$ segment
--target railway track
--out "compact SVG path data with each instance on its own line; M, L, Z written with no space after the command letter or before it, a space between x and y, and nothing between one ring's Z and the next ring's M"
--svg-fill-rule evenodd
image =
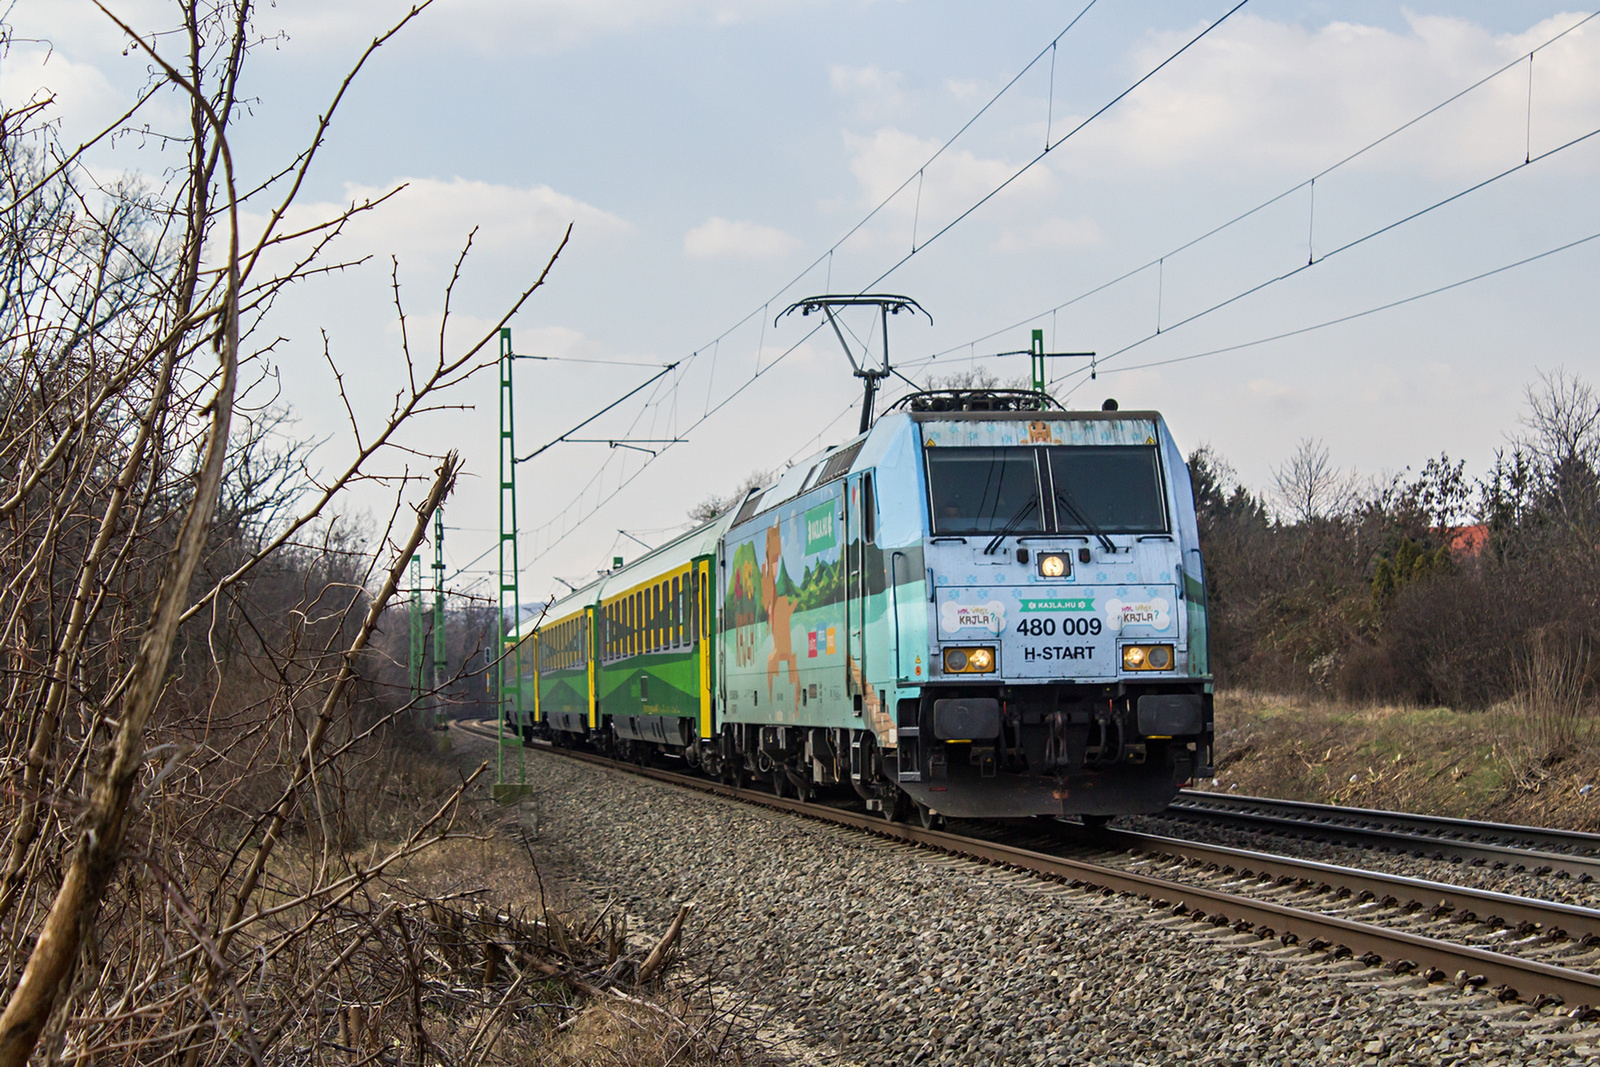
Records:
M1585 882L1600 879L1600 835L1574 831L1485 822L1245 796L1235 796L1185 790L1162 817L1185 822L1374 848L1415 856L1544 875L1569 876Z
M1137 896L1191 920L1361 961L1432 982L1452 980L1459 986L1490 989L1503 1001L1522 999L1540 1006L1555 1000L1581 1011L1600 1004L1600 911L1586 908L1227 847L1117 830L1093 838L1062 841L1059 832L1029 834L1031 847L993 839L885 821L882 817L815 802L806 803L663 769L623 763L586 752L539 745L552 753L705 793L715 794L793 813L982 862L998 864L1082 886ZM457 728L493 740L495 730L457 723ZM1066 844L1073 854L1044 850Z

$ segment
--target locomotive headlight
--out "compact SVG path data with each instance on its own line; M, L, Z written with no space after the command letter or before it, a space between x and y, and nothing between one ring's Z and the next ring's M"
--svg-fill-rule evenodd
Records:
M997 663L993 647L968 647L966 648L947 648L943 654L944 671L948 674L984 674L994 672Z
M1069 574L1070 568L1067 558L1063 555L1058 553L1046 553L1039 557L1038 569L1041 576L1047 578L1059 578Z
M1122 653L1123 669L1130 671L1167 671L1173 669L1175 661L1174 646L1166 644L1124 646Z

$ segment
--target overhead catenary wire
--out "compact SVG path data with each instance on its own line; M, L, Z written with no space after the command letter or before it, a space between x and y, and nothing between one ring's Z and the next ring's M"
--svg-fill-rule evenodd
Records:
M1433 297L1600 240L1599 231L1485 271L1405 297L1305 326L1246 341L1194 353L1109 369L1108 373L1113 373L1160 367L1238 351L1306 334L1346 323ZM1081 376L1085 372L1080 369L1061 376L1057 382Z
M1131 278L1230 229L1362 157L1481 87L1520 65L1526 57L1532 66L1532 56L1556 43L1600 16L1599 8L1538 44L1528 53L1508 62L1296 184L1184 242L1112 278L1051 307L969 340L934 353L935 358L967 348L1026 326L1048 314L1054 314ZM1531 83L1530 79L1528 145L1524 163L1531 163Z
M1043 160L1057 148L1114 108L1118 104L1221 25L1250 1L1239 0L1236 4L1135 81L1077 124L985 194L937 231L927 240L900 259L862 288L863 293L870 291L931 244L955 227Z
M1047 53L1052 55L1062 39L1095 7L1097 0L1089 0L1059 32L1003 86L934 151L927 159L816 258L762 303L735 322L705 345L696 349L682 362L687 367L710 347L712 355L711 371L708 377L706 407L697 425L724 405L710 406L719 344L759 314L763 320L763 335L766 315L772 304L780 299L819 266L826 267L827 283L831 288L832 259L835 252L874 218L958 140L1025 76ZM760 350L758 346L756 373L724 401L739 393L761 375L793 351L793 346L778 356L766 367L760 367ZM552 524L576 504L575 499L552 518Z
M872 219L978 120L1094 7L1096 0L1090 0L1063 30L917 169L832 245L757 309L746 315L713 340L713 347L747 322L754 313L763 315L762 342L758 342L757 369L754 374L682 432L686 434L715 414L814 335L816 327L764 366L760 365L760 343L764 343L765 311L813 270L824 264L831 270L832 254ZM1247 4L1249 0L1240 1L1084 119L984 195L860 290L864 293L905 264L976 211L1052 151L1095 122ZM609 496L575 520L568 529L527 560L531 564L544 556L609 501ZM611 491L610 498L621 492L672 446L642 462L641 467L623 480ZM552 525L581 502L581 495L562 509L545 527Z
M1504 170L1340 245L1316 259L1259 282L1163 327L1158 324L1157 329L1099 358L1101 369L1108 362L1157 338L1223 309L1279 283L1295 277L1339 255L1422 217L1575 146L1582 144L1600 135L1600 127L1596 127L1561 144Z

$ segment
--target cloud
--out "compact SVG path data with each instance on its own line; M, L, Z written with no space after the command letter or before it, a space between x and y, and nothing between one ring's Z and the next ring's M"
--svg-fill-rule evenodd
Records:
M667 26L719 27L753 22L815 4L817 0L453 0L446 10L430 11L421 16L428 33L447 35L485 51L554 54L587 44L596 38ZM298 43L345 46L369 41L379 26L397 21L411 5L412 0L371 0L367 3L278 7L279 25Z
M1582 15L1564 14L1548 17L1522 33L1498 35L1463 19L1412 15L1402 31L1338 21L1318 27L1240 15L1199 43L1185 57L1084 131L1079 144L1064 153L1064 165L1078 171L1277 168L1296 170L1324 165L1410 118L1579 21ZM1526 62L1485 85L1375 152L1366 166L1398 166L1449 175L1522 161L1528 138L1528 70ZM1589 24L1538 54L1534 64L1532 139L1534 152L1600 125L1600 25ZM1187 31L1154 33L1129 56L1131 70L1149 70L1191 34Z
M1068 218L1051 216L1022 227L1005 227L992 247L996 251L1006 253L1019 253L1037 250L1094 247L1103 243L1104 237L1099 227L1091 217Z
M40 117L60 120L68 137L88 136L116 119L128 105L101 70L90 64L76 62L44 46L17 44L10 47L0 66L0 99L7 110L15 110L31 102L54 100Z
M801 247L801 241L783 230L746 221L732 221L719 217L712 217L703 224L687 232L684 238L684 253L695 258L730 258L750 260L772 260L784 258Z
M633 234L634 228L622 218L542 185L516 187L457 177L447 180L427 178L399 180L384 187L346 183L346 203L308 203L295 206L286 221L291 231L337 216L348 204L374 200L403 185L390 202L353 218L341 239L339 254L396 254L404 263L419 259L424 266L442 266L454 259L475 227L473 247L476 251L548 255L570 221L575 243L614 240Z
M1299 407L1300 398L1296 389L1287 383L1264 379L1252 379L1246 382L1245 388L1252 400L1264 404L1269 404L1281 410Z
M940 225L1009 178L1022 164L1003 159L981 157L966 149L949 149L925 169L920 180L914 179L896 198L889 208L909 218L915 213L925 224ZM868 138L847 133L844 137L851 170L859 182L864 203L875 206L903 183L908 175L915 175L938 148L940 141L920 138L892 127L881 128ZM1005 193L1010 202L1035 201L1054 192L1055 179L1044 167L1036 167L1011 184Z
M856 67L833 65L829 72L830 85L835 93L852 101L863 119L874 119L884 116L905 102L904 77L898 72L887 72L876 66Z
M974 98L984 89L984 85L976 79L946 79L945 88L953 98L959 101L966 101Z

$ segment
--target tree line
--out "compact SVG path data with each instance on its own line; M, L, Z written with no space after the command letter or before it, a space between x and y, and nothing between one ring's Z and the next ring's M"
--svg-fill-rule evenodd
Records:
M1557 678L1584 694L1594 682L1591 658L1600 627L1600 401L1589 382L1559 368L1527 385L1523 417L1484 475L1470 478L1463 463L1441 454L1417 470L1365 484L1331 464L1325 445L1307 440L1276 471L1269 491L1251 491L1215 451L1202 446L1189 459L1207 569L1213 664L1219 685L1288 693L1321 693L1346 699L1484 708Z

